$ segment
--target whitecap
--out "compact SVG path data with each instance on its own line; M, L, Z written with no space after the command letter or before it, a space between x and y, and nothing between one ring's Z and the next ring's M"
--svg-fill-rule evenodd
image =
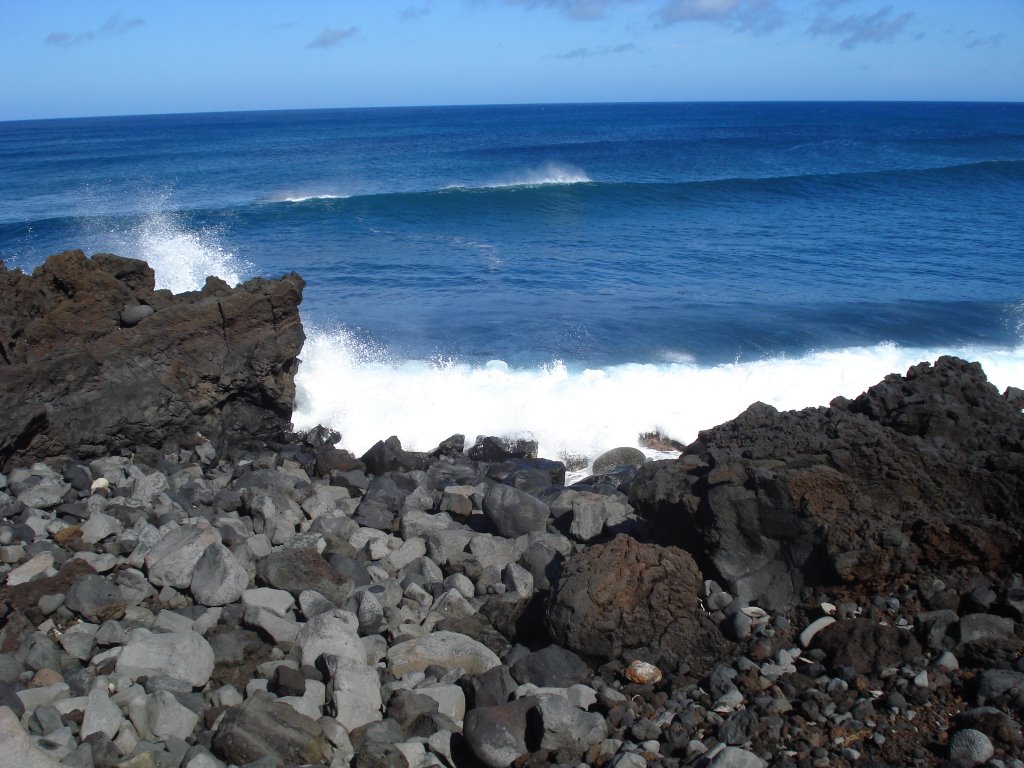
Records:
M310 329L296 380L298 394L294 421L297 428L309 428L321 422L342 432L344 446L359 455L377 441L396 434L408 449L429 450L454 432L465 434L470 441L478 435L530 436L538 440L542 457L595 456L613 447L636 445L640 434L656 431L683 442L693 442L699 432L733 418L754 402L762 401L782 410L827 405L836 395L855 396L890 373L904 373L911 365L949 353L981 361L990 380L1000 388L1024 383L1024 349L938 349L906 348L890 344L815 352L803 356L703 366L687 361L588 368L557 361L530 369L518 369L498 360L475 364L457 361L401 360L390 357L385 349L361 344L347 331L324 332Z

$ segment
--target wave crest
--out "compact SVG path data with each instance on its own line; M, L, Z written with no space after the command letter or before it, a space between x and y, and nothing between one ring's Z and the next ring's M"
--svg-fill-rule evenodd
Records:
M782 410L826 405L837 395L855 396L887 375L951 352L982 363L989 378L1001 388L1024 380L1024 349L938 349L904 348L892 343L811 353L798 358L780 358L706 366L696 365L683 356L672 362L587 368L556 361L536 368L516 369L501 361L471 364L452 360L396 360L386 350L359 342L350 332L309 329L296 381L297 399L293 421L300 430L323 424L342 432L342 445L359 455L380 440L396 434L408 449L429 450L456 431L472 439L479 435L529 435L538 440L542 457L595 456L613 447L636 445L640 433L658 431L682 442L694 441L699 431L730 420L758 399Z

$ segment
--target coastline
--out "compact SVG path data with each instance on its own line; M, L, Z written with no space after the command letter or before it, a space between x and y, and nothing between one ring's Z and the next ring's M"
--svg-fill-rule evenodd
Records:
M290 434L295 348L282 342L282 308L297 310L302 278L255 282L232 289L213 280L203 291L176 297L155 290L141 262L66 254L37 272L50 302L4 339L8 370L33 365L31 339L67 339L69 326L92 356L115 355L135 333L157 363L170 353L165 329L176 311L189 329L193 365L215 350L233 350L230 397L195 400L197 387L174 365L170 380L147 368L139 380L178 381L163 402L175 421L110 431L103 420L58 422L59 402L17 435L1 435L9 451L1 482L0 749L31 765L407 765L798 765L934 765L961 761L1020 765L1024 636L1021 564L1024 485L1024 395L1013 387L1000 394L977 365L948 356L876 382L855 398L836 397L830 406L783 412L761 402L695 437L678 459L651 461L627 445L598 458L592 476L566 486L566 465L526 439L452 437L426 451L409 451L393 436L358 456L336 447L341 435L321 427ZM130 413L138 386L126 386L138 365L110 359L119 413ZM282 297L270 317L230 310L252 295ZM287 409L261 395L239 412L240 396L275 391Z

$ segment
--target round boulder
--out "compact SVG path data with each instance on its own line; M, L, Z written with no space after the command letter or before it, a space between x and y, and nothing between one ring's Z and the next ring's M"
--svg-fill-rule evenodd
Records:
M638 468L646 464L647 456L640 450L633 447L619 447L605 452L596 458L593 463L593 474L600 474L609 472L622 467L631 467Z
M702 609L698 597L702 577L692 557L682 549L642 543L620 534L610 542L590 547L566 561L560 577L549 598L546 613L547 629L555 642L580 654L610 659L620 658L625 651L637 651L645 660L670 666L683 659L695 666L703 666L727 650L727 643Z

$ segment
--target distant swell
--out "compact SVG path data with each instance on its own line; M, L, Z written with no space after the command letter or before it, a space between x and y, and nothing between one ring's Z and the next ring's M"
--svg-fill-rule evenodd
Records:
M323 195L293 201L298 207L314 203L323 209L385 211L393 207L407 212L418 207L440 211L448 206L462 206L539 208L572 200L583 202L607 202L620 205L670 203L714 204L719 201L741 198L762 198L766 193L814 198L831 193L857 192L867 190L905 190L916 185L980 184L1003 181L1024 182L1024 160L1001 160L931 168L781 176L709 179L664 183L619 182L609 183L591 181L585 174L572 175L566 167L563 175L524 176L480 186L453 185L439 190L416 192L391 192L347 197Z

